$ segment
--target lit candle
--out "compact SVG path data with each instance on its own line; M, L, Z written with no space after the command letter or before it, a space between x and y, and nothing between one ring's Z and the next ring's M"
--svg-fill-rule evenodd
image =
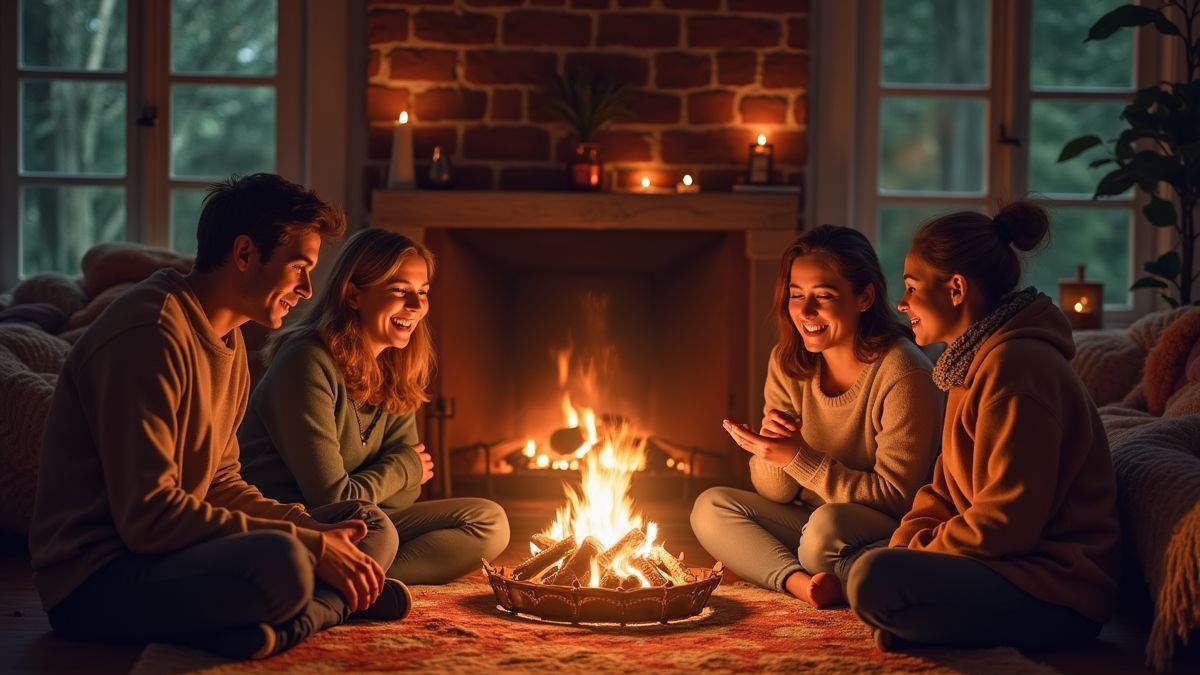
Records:
M651 182L649 176L643 176L641 179L640 184L643 191L648 191L651 186Z
M758 134L757 143L750 145L750 151L748 161L746 182L750 184L766 185L771 183L773 167L773 146L767 143L766 134Z
M694 184L693 177L689 174L685 174L680 182L676 186L676 191L679 193L695 193L699 191L699 186Z
M389 181L389 189L396 190L411 190L415 188L413 157L413 145L412 126L409 122L409 114L405 111L400 114L394 128Z

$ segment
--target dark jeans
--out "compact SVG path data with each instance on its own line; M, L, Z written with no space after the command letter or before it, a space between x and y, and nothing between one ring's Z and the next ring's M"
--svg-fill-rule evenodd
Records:
M483 557L490 561L503 552L509 543L509 523L503 508L489 500L474 498L458 498L418 502L391 517L402 543L387 574L407 584L444 584L472 572L478 573Z
M981 562L970 557L897 548L882 548L865 552L849 570L846 592L851 609L868 625L886 631L903 643L972 648L999 646L1039 649L1084 645L1094 639L1101 628L1100 624L1067 607L1044 602L1025 592Z
M274 625L284 647L295 645L313 633L344 622L350 613L342 595L314 577L315 559L298 538L279 531L253 531L211 540L171 553L159 555L123 554L95 572L64 600L47 611L53 630L69 637L112 642L140 643L158 641L214 648L220 640L239 638L238 630L260 631L258 624ZM312 517L327 524L358 517L367 523L368 533L356 546L387 570L399 546L394 526L379 508L366 501L345 501L311 510Z

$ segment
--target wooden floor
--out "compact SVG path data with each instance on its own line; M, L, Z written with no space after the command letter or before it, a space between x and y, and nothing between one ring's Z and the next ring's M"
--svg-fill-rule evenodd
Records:
M140 655L141 647L121 647L67 641L52 634L30 579L27 554L22 539L0 540L0 672L12 673L127 672ZM1105 627L1096 643L1088 649L1028 654L1030 658L1045 663L1066 674L1151 673L1142 665L1142 650L1150 623L1148 607L1144 598L1131 598L1124 601L1116 618ZM683 551L689 564L708 566L714 562L695 540L688 524L688 507L682 499L638 503L646 518L659 524L659 536L673 552ZM548 525L561 501L526 500L500 500L508 512L513 533L512 542L499 561L511 565L528 555L528 537ZM1194 644L1176 660L1175 673L1200 673L1200 645ZM734 578L727 573L726 583Z

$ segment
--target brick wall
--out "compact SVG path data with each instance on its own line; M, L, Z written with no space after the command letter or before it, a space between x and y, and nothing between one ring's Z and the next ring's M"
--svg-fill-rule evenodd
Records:
M802 185L807 156L806 93L808 82L808 0L370 0L368 4L368 80L366 109L370 130L366 187L381 187L386 179L393 122L403 109L412 115L418 176L422 180L434 145L441 145L454 162L456 186L463 189L548 190L564 188L564 163L574 146L566 125L551 120L537 105L536 91L546 76L580 62L592 70L627 79L639 88L629 118L614 123L598 136L602 159L622 184L649 174L656 185L672 185L684 173L691 173L705 190L728 190L745 171L748 146L762 132L775 147L776 181Z

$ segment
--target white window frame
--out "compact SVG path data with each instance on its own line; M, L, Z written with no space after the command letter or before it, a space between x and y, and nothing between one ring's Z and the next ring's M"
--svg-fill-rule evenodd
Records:
M1027 181L1030 103L1039 98L1088 100L1097 97L1095 92L1031 92L1028 80L1031 39L1032 0L989 0L989 54L986 126L988 131L985 188L983 195L876 196L878 144L880 0L818 0L813 4L812 27L813 65L810 119L812 162L809 173L807 222L850 224L876 242L879 205L909 202L975 208L1025 194ZM1147 199L1140 193L1128 200L1092 200L1088 197L1076 199L1053 196L1044 199L1048 206L1078 206L1132 209L1130 282L1143 275L1141 265L1171 248L1170 233L1149 224L1139 210ZM1135 41L1137 58L1135 89L1169 77L1174 64L1162 57L1163 41L1151 30L1139 30ZM1126 325L1160 305L1154 292L1134 291L1127 306L1105 305L1106 325ZM1001 122L1009 135L1022 140L1022 148L997 142ZM979 89L962 89L958 95L980 96ZM1119 94L1127 101L1132 94Z
M127 101L126 176L114 178L22 177L18 175L20 144L18 87L26 71L18 70L18 2L0 2L0 95L0 290L13 288L19 281L21 256L18 199L20 185L35 183L120 185L126 189L126 241L166 247L170 240L170 188L207 186L207 180L172 179L169 174L170 88L171 83L246 84L272 83L276 88L276 171L289 179L308 185L339 207L345 204L353 182L348 180L353 136L366 133L349 121L362 116L361 93L365 59L351 57L352 36L365 34L365 0L278 0L277 73L267 78L170 75L170 3L153 0L127 0L128 27L126 72L122 73L36 72L38 78L125 80ZM149 106L158 110L155 127L140 127L136 121Z

